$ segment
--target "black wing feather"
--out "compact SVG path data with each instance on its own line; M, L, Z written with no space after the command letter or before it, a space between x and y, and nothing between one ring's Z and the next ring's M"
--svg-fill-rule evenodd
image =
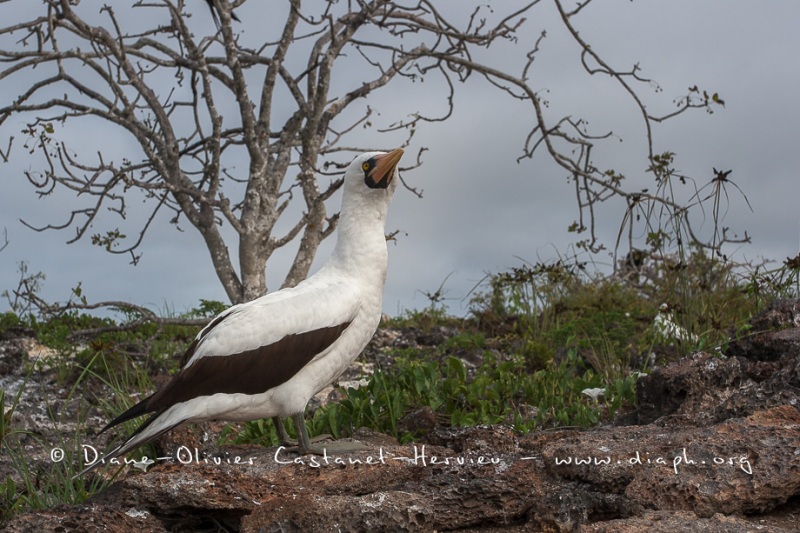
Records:
M176 404L199 397L222 393L260 394L289 380L317 355L332 345L351 323L346 322L339 325L297 334L288 335L275 343L236 354L202 357L187 368L185 367L162 389L139 402L107 424L100 433L125 421L153 412L161 412ZM188 361L187 355L194 352L202 336L191 344L184 358ZM211 322L204 335L217 323Z

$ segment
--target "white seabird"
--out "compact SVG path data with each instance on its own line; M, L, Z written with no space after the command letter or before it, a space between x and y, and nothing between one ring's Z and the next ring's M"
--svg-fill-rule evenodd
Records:
M357 156L346 169L336 244L330 259L318 272L299 284L232 307L218 315L200 332L184 354L182 368L162 389L138 403L111 421L101 432L121 423L148 413L154 413L122 444L105 455L106 461L126 453L183 424L211 420L244 421L274 417L282 445L289 441L279 417L293 417L298 433L298 451L303 454L313 451L305 428L304 411L309 399L338 378L372 338L380 320L388 257L385 233L385 222L390 200L399 180L397 165L404 151L399 148L388 153L372 152ZM82 471L80 475L103 463L99 460Z

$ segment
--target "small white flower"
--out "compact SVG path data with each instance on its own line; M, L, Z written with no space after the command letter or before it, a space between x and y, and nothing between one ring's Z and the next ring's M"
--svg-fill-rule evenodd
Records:
M155 463L155 461L151 459L143 459L145 460L133 462L131 463L133 467L141 470L146 473L148 467L151 465Z
M598 398L604 395L606 389L602 388L587 388L581 391L581 392L592 399L593 401L597 402Z

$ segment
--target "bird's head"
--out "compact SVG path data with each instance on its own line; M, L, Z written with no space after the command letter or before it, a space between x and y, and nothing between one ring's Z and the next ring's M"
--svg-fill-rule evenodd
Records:
M396 188L398 179L398 164L403 154L401 147L389 152L369 152L356 157L347 168L345 175L345 184L347 188L365 190L387 190L390 194Z
M342 205L337 226L337 242L331 261L341 266L351 273L358 270L364 279L380 280L381 287L386 274L387 250L385 236L385 225L390 201L399 181L398 164L403 154L403 150L399 148L388 152L370 152L359 155L349 164L345 172L343 188Z

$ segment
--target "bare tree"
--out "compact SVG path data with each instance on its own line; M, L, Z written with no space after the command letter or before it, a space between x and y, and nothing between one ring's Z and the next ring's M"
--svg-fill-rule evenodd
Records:
M14 21L15 6L30 0L13 0L0 4L4 28L0 28L0 83L28 80L28 88L0 109L0 127L16 116L26 117L25 148L44 157L44 170L27 172L27 178L43 195L62 187L91 202L73 210L65 222L35 229L76 229L71 242L88 236L111 252L129 254L136 262L140 245L159 212L167 209L176 225L184 218L202 235L222 285L232 303L249 300L266 292L265 264L275 251L298 239L300 243L283 285L293 285L306 276L319 245L336 227L337 217L325 203L341 185L340 172L352 152L379 147L359 145L358 130L371 126L377 112L363 100L402 79L419 81L437 77L445 89L441 111L436 117L405 109L405 118L379 131L384 134L403 134L406 144L422 122L446 120L452 113L455 87L479 75L507 94L531 104L532 126L521 157L530 157L542 147L574 180L581 216L574 229L591 233L583 244L591 250L600 248L594 233L594 205L616 194L628 199L632 221L635 208L664 209L678 217L685 209L660 193L625 191L615 173L592 166L591 151L606 136L589 133L584 122L568 115L556 121L546 121L541 97L528 82L544 32L531 50L520 50L520 70L509 73L476 59L480 50L500 41L515 41L541 0L474 5L470 11L429 1L336 0L269 2L270 21L282 17L279 32L254 42L232 18L232 7L241 13L246 0L214 0L220 27L214 35L197 35L188 10L200 11L201 1L142 0L130 6L69 0L44 0L35 17ZM640 109L656 179L662 183L670 177L668 166L658 166L651 131L653 125L692 108L707 108L720 102L717 96L691 90L667 116L651 116L636 91L645 81L636 67L623 72L610 66L582 38L574 26L588 0L567 11L561 0L553 0L562 22L577 43L586 72L612 77ZM67 125L83 121L92 127L122 131L135 141L139 152L116 160L60 134ZM108 210L124 219L135 194L147 200L150 209L130 245L120 229L91 234L94 222ZM238 243L238 259L229 253L223 229L232 228ZM4 159L10 153L13 133L3 133L9 137ZM279 226L277 222L293 215L293 222Z

